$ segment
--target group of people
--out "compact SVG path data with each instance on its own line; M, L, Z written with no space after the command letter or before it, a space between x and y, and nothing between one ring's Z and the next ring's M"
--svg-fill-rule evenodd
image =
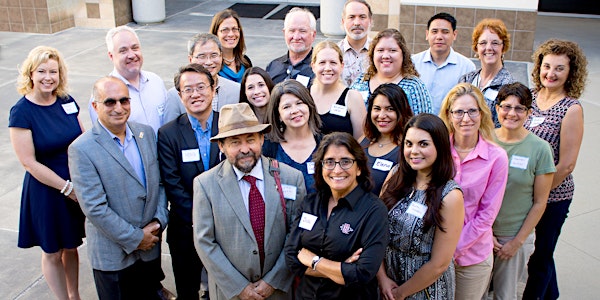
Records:
M113 28L106 35L107 54L115 69L94 83L89 106L93 127L86 131L79 116L80 106L67 92L67 71L63 57L56 49L44 46L33 48L21 67L17 89L23 96L9 112L10 137L16 153L26 172L23 184L18 247L42 247L42 269L48 285L58 299L78 299L78 248L85 237L99 299L164 299L169 297L160 282L165 276L161 268L160 247L164 229L170 252L178 299L326 299L481 299L492 289L495 299L517 299L517 283L527 277L524 299L557 299L559 295L553 253L574 193L572 174L583 136L583 112L579 101L587 75L585 55L574 42L552 39L541 44L533 55L532 89L515 81L504 66L503 55L510 47L510 36L501 20L484 18L474 29L471 42L482 67L451 49L458 34L456 18L441 12L430 18L425 35L431 48L411 56L401 32L388 28L369 38L373 12L365 0L347 0L341 15L346 37L337 44L327 40L313 45L316 35L316 18L306 9L294 8L285 16L283 33L289 51L260 69L245 54L244 30L236 12L227 8L214 16L208 33L199 33L188 40L188 64L179 68L170 91L156 74L143 70L142 48L136 32L128 26Z

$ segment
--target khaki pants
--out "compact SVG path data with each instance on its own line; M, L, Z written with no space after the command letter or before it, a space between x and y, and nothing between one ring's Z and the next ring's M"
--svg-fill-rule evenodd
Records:
M526 278L526 265L534 249L534 241L535 237L534 233L531 233L517 252L511 259L507 260L496 258L495 257L492 277L494 293L494 299L510 299L517 300L517 290L519 282L525 282ZM499 243L503 244L513 239L515 237L497 237Z
M460 266L455 264L456 283L455 294L455 299L459 300L481 300L483 296L487 291L489 281L490 281L493 264L493 256L491 252L488 258L480 263L468 266Z

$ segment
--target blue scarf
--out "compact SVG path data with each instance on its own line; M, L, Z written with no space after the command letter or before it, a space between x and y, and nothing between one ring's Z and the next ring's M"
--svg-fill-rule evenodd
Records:
M230 68L227 65L223 64L221 71L217 74L232 81L240 83L243 75L245 73L246 67L243 65L241 65L240 71L236 73Z

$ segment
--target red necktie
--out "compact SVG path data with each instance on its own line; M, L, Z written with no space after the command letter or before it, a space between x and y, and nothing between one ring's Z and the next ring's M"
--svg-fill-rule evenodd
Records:
M265 253L264 252L264 238L265 216L265 204L261 195L256 185L256 178L247 174L243 179L250 183L249 202L249 215L251 223L255 236L256 240L258 244L261 266L263 266Z

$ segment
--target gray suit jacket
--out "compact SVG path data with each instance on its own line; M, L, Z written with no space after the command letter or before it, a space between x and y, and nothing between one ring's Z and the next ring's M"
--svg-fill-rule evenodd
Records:
M285 263L283 248L288 232L282 211L281 203L274 179L269 173L269 159L262 155L262 165L264 174L265 218L265 258L263 270L261 270L257 244L250 221L249 215L243 201L233 166L226 160L208 171L201 174L194 179L193 216L195 246L209 276L209 290L211 299L215 300L236 298L249 283L262 279L277 290L269 299L291 299L291 283L293 278ZM297 187L296 201L287 200L287 211L288 219L293 218L291 214L304 198L306 193L302 173L280 162L280 171L281 183Z
M85 225L88 247L88 253L92 268L104 271L115 271L124 269L139 259L150 261L160 257L160 243L149 251L136 250L143 237L143 227L156 218L161 224L161 230L166 227L168 220L167 202L160 180L156 149L156 138L152 127L132 122L128 122L140 152L146 176L146 188L137 176L133 168L106 130L96 121L93 128L85 132L72 143L68 150L70 172L80 206L86 217Z

